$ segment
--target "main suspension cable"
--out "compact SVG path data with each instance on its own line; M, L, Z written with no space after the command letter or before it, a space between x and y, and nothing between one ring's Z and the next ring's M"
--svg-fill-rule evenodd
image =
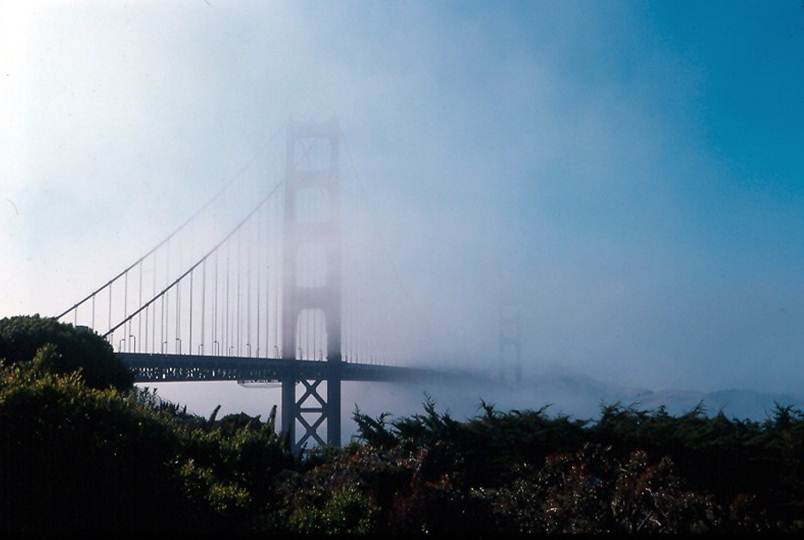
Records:
M272 143L279 134L283 131L285 127L280 127L257 149L249 160L235 172L221 189L217 192L202 206L194 212L161 241L132 263L102 285L71 306L55 318L60 319L83 304L114 283L166 244L215 202L244 174L252 167L267 146Z
M213 254L244 226L256 212L269 200L274 196L285 181L280 181L264 198L260 200L254 208L220 241L188 269L177 278L164 288L153 298L106 332L102 337L107 337L115 332L115 331L134 317L138 315L147 307L166 294L181 281Z

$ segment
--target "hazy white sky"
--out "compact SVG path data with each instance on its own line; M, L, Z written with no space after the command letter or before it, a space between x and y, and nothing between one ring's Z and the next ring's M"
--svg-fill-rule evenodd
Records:
M799 2L758 3L534 2L530 3L228 2L198 0L178 2L0 2L0 315L58 312L138 256L189 215L245 163L258 156L242 181L253 190L280 179L283 142L276 134L290 117L315 119L339 116L364 191L357 225L368 244L366 294L393 307L382 324L386 340L403 340L407 354L480 364L495 358L500 275L510 272L507 287L523 304L527 368L561 365L631 384L708 388L738 385L789 391L803 384L804 331L804 164L800 145L804 137L804 13Z

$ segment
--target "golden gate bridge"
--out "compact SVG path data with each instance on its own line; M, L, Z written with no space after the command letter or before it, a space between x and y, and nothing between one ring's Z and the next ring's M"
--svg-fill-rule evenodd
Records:
M58 316L59 320L89 327L104 336L140 382L235 381L275 381L281 384L281 428L298 452L307 443L339 445L341 434L341 382L346 381L445 381L457 377L456 373L395 365L383 361L383 355L372 348L371 336L360 332L356 306L344 299L343 273L347 271L342 240L341 170L342 134L336 120L322 123L291 122L288 126L284 178L267 187L267 191L247 207L235 225L185 266L175 253L177 236L200 216L214 208L221 191L154 247Z

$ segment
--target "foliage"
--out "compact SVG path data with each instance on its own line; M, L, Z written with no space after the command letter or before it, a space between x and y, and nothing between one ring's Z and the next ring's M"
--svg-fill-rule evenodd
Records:
M481 415L464 422L455 421L446 413L437 412L433 401L426 399L423 413L389 422L386 415L375 419L355 412L361 439L381 456L417 456L417 474L450 491L449 498L468 510L458 523L473 530L506 531L506 524L514 524L511 532L662 532L796 530L804 528L804 412L779 405L765 423L730 419L721 414L709 419L700 407L675 418L662 408L647 412L614 404L604 407L598 422L574 420L564 416L549 417L544 410L500 412L483 402ZM483 507L492 509L493 517L483 516ZM409 500L402 509L412 508ZM476 506L472 498L484 503Z
M218 418L218 409L208 418L199 417L143 388L121 393L116 387L91 388L79 373L54 370L62 354L56 343L40 348L31 361L18 360L0 367L0 529L37 532L42 530L255 531L277 534L440 534L689 533L801 532L804 527L804 413L790 407L778 407L764 423L706 416L699 407L682 416L670 416L665 410L643 411L614 404L604 407L596 422L548 415L545 410L502 412L483 402L478 416L461 422L440 411L428 396L421 413L392 420L388 414L373 418L354 410L360 438L343 449L323 448L293 457L284 438L276 432L274 408L265 421L242 413Z
M54 352L47 356L45 368L56 373L64 374L80 370L87 385L96 388L114 387L120 390L130 389L133 383L133 377L125 365L116 357L110 344L87 327L77 327L59 322L54 318L32 316L18 316L0 319L0 359L4 359L9 364L30 361L41 347L47 344L54 345Z
M366 534L372 532L376 526L375 519L378 509L371 499L355 486L343 486L327 494L305 491L301 493L304 497L299 499L288 516L287 524L292 532L300 534Z
M709 497L685 489L683 481L675 474L672 462L666 457L652 464L645 452L635 451L623 461L612 456L610 449L586 444L582 449L570 454L551 455L540 469L522 471L522 476L510 485L482 494L492 507L499 530L518 533L617 533L624 534L709 532L717 527L717 509Z
M122 393L113 388L97 389L88 387L77 373L59 375L42 368L56 349L50 345L39 351L33 363L0 367L0 452L0 529L31 531L46 529L77 530L217 530L244 529L251 516L270 503L271 486L277 469L291 467L295 462L270 424L253 417L245 426L226 417L212 424L160 403L150 391Z

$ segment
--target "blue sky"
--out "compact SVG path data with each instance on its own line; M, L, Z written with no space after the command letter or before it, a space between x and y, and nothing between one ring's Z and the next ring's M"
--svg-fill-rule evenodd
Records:
M366 249L367 292L396 307L393 321L377 331L393 344L400 327L415 339L403 347L406 355L482 362L496 351L496 306L502 289L510 289L525 305L527 366L533 371L559 366L635 385L711 388L735 386L792 391L804 384L804 88L804 8L798 0L767 2L345 2L198 2L176 4L2 3L0 78L0 276L0 313L56 312L141 253L201 204L291 116L305 118L340 117L365 191L362 241L385 255ZM256 186L281 169L279 142L246 179ZM392 288L384 280L391 274L400 276Z

